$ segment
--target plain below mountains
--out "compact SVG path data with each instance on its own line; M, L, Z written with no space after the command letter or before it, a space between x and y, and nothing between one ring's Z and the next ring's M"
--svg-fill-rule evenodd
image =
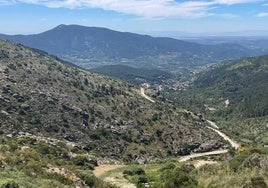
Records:
M170 38L157 38L149 36L125 32L119 32L108 29L95 27L87 27L75 25L60 25L55 28L39 34L29 35L16 35L12 36L8 35L0 35L0 38L7 39L16 43L20 43L26 46L42 50L74 63L84 68L93 68L99 66L115 64L121 64L139 67L154 68L168 70L173 70L182 66L193 66L219 62L219 61L238 58L244 56L249 56L264 53L261 49L251 49L235 44L227 44L205 45L178 40Z

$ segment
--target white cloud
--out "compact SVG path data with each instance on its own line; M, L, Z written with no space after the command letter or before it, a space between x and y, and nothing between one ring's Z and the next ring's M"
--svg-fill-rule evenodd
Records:
M231 5L235 4L248 3L260 1L261 0L214 0L214 2L218 4Z
M260 17L268 17L268 12L262 12L260 13L259 13L255 16Z
M14 4L16 2L13 0L1 0L0 3L0 5L7 5Z
M42 5L53 8L58 8L63 7L72 9L87 8L100 8L106 10L114 11L122 13L137 15L143 17L149 18L162 17L187 17L192 18L205 17L211 15L210 10L214 8L218 5L231 5L240 3L244 3L255 2L259 0L199 0L195 0L180 2L173 0L12 0L7 2L13 3L18 2L32 4Z

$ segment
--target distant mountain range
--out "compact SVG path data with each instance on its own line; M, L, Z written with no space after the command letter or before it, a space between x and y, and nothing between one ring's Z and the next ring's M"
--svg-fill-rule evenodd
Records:
M92 68L105 65L118 64L130 65L138 67L143 67L170 70L182 66L192 66L201 65L218 62L222 60L233 59L245 56L249 56L263 53L261 50L248 48L237 44L225 44L205 45L168 38L160 37L157 38L146 35L142 35L124 32L119 32L103 28L93 27L87 27L75 25L60 25L53 29L39 34L29 35L0 35L0 38L7 39L13 42L23 44L30 47L40 49L74 63L85 68Z

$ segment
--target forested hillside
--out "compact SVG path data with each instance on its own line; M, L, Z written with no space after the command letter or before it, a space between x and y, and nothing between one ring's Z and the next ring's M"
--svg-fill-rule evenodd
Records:
M264 145L268 144L267 136L268 134L268 126L267 128L268 119L268 56L260 56L258 57L246 58L228 62L221 63L212 70L201 73L188 90L177 97L177 100L179 104L194 111L204 114L212 119L217 120L221 126L239 139L240 139L247 143L260 143Z
M128 66L122 65L109 65L111 66L106 66L93 69L91 70L94 72L112 77L117 78L121 78L119 79L125 80L132 83L141 84L146 82L153 83L160 83L174 77L170 72L163 71L155 69L148 69L136 68Z

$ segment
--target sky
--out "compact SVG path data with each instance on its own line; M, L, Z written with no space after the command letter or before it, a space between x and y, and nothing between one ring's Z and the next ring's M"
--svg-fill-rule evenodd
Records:
M61 24L74 24L88 26L104 27L120 31L134 32L136 33L158 35L187 35L191 33L217 35L225 33L246 34L256 35L263 34L268 35L268 0L193 0L189 1L183 0L0 0L0 33L5 34L33 34L40 33L53 28Z

